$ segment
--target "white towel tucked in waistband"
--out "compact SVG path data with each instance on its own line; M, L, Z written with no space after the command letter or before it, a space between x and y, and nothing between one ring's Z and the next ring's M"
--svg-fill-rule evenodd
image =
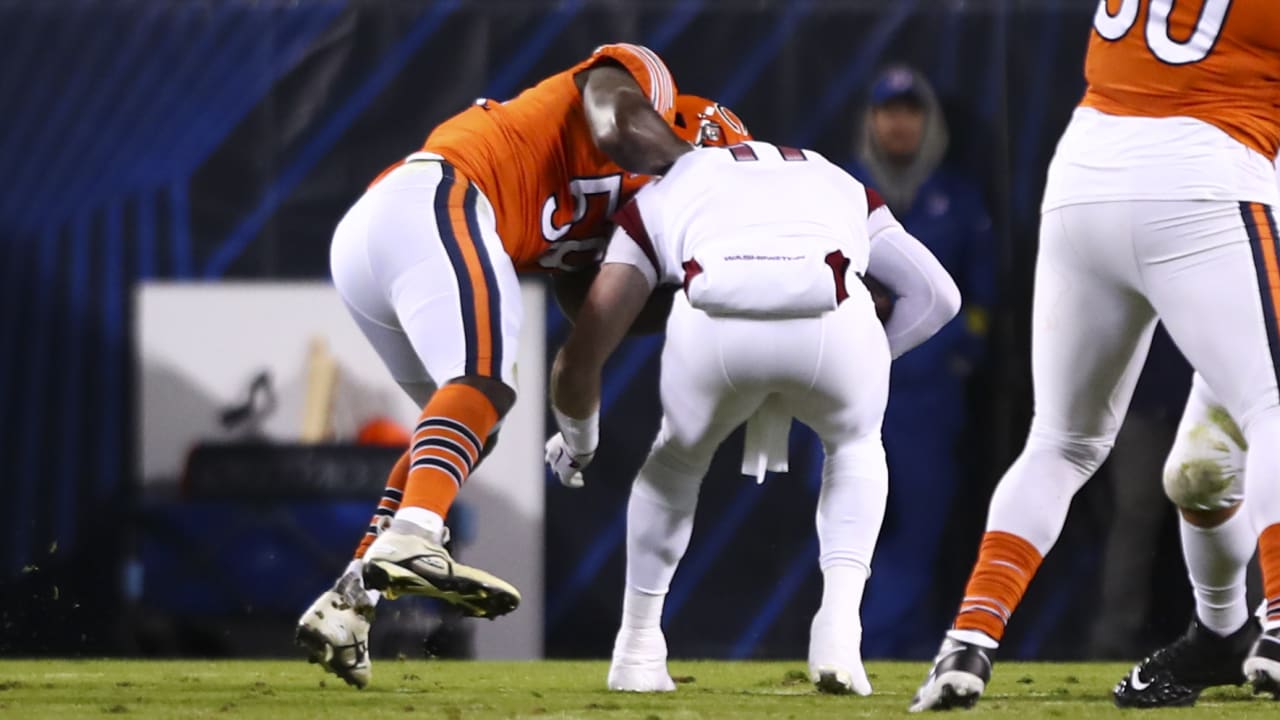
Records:
M767 471L787 472L789 468L789 438L792 416L783 405L780 396L770 396L756 411L746 424L742 473L756 478L758 484L763 483Z

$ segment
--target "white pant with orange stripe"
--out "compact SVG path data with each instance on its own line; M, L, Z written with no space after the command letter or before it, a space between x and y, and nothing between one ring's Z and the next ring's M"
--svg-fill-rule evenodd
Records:
M1032 361L1035 413L1024 450L1002 479L992 500L987 529L1016 533L1045 553L1053 545L1062 527L1071 498L1106 458L1125 414L1157 319L1237 421L1254 451L1248 456L1247 475L1258 480L1249 484L1247 506L1258 529L1280 521L1280 415L1277 374L1280 363L1277 317L1280 313L1280 267L1273 209L1261 205L1226 201L1121 201L1067 205L1043 213L1033 312Z
M394 377L419 405L424 405L436 387L459 376L478 375L499 378L514 389L514 366L522 313L520 289L514 267L497 234L492 206L480 190L435 155L419 153L378 181L349 210L336 229L331 248L331 268L334 284L355 320Z

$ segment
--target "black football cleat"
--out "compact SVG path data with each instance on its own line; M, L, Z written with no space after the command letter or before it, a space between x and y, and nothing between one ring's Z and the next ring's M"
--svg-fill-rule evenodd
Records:
M1118 682L1113 691L1114 703L1121 708L1145 708L1186 707L1194 705L1203 690L1210 687L1242 684L1246 680L1242 664L1260 631L1258 624L1251 618L1240 629L1226 637L1220 636L1202 625L1198 619L1194 619L1185 633L1170 644L1157 650L1132 668L1130 672Z
M916 693L909 708L909 712L921 712L927 710L947 710L955 708L969 708L975 705L983 693L992 673L991 651L975 644L946 637L923 684Z

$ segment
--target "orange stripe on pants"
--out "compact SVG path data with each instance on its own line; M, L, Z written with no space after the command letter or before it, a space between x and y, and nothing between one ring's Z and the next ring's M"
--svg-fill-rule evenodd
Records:
M1280 319L1280 261L1277 257L1276 244L1276 238L1273 233L1267 211L1267 206L1257 203L1249 203L1249 212L1257 230L1266 272L1268 296L1265 300L1270 303L1276 318Z
M476 243L479 239L473 238L467 222L465 200L470 183L465 181L455 182L451 190L448 204L450 224L453 230L472 284L474 300L474 315L472 319L475 329L477 374L489 377L496 375L493 366L493 332L502 330L492 328L490 322L490 290L487 284Z

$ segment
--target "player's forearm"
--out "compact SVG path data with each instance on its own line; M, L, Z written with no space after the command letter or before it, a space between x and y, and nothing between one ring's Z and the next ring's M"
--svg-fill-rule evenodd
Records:
M600 399L601 368L586 367L581 362L575 362L567 348L562 348L557 355L553 365L550 384L552 404L554 408L568 417L580 420L590 418L598 412Z

